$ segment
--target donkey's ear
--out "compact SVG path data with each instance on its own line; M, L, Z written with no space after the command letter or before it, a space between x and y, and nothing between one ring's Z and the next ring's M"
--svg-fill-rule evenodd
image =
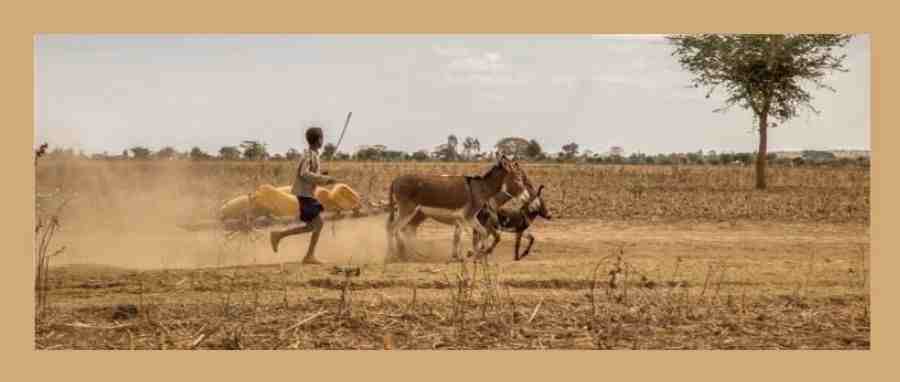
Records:
M537 195L541 195L543 188L544 190L544 185L542 184L540 185L539 186L537 191Z

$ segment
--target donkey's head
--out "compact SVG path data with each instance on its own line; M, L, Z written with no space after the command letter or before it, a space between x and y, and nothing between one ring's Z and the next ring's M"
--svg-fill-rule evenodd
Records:
M522 167L520 167L518 162L514 161L512 164L514 180L506 183L504 191L510 195L510 196L518 198L520 202L527 203L532 196L536 194L535 188Z
M493 184L498 187L504 186L508 186L512 183L518 182L521 187L521 181L515 178L514 175L515 170L511 161L503 155L496 153L497 161L484 175L477 177ZM512 184L513 188L517 186L516 184Z
M535 213L545 219L550 220L552 219L551 213L550 213L542 196L543 185L540 185L536 193L530 198L528 202L527 207L529 211Z

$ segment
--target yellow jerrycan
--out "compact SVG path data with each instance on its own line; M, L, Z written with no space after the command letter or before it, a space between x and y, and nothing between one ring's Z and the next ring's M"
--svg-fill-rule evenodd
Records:
M316 199L325 207L326 211L351 210L357 209L361 207L361 199L358 193L347 185L342 183L337 183L330 191L326 188L322 187L316 187L314 194ZM283 186L276 189L286 193L290 193L292 186Z
M331 193L326 189L322 187L317 186L314 193L315 197L323 206L326 210L333 211L339 209L338 205L334 204L332 201ZM292 186L283 186L277 188L277 190L286 193L290 193Z
M228 219L231 218L238 218L246 211L251 208L250 195L248 194L244 194L228 201L222 206L220 211L222 218Z
M275 216L284 217L297 216L299 209L299 204L296 196L288 192L284 192L272 185L264 184L257 189L256 194L255 203L268 211Z
M360 208L360 197L355 191L345 184L338 183L330 191L324 188L318 187L315 192L316 198L318 200L322 203L326 210L336 211L343 210L352 210Z
M264 183L252 194L245 194L232 199L225 203L221 209L222 218L237 218L246 210L252 208L263 208L275 216L284 217L297 216L299 209L299 203L295 195L290 193L292 186L275 187ZM345 184L336 184L331 190L321 187L316 187L315 198L321 202L326 211L353 210L361 207L359 194Z
M290 193L291 186L280 187L276 189L270 185L261 185L254 193L241 195L230 200L223 204L221 208L221 217L226 219L233 218L239 218L247 209L260 208L265 210L276 216L290 216L295 215L299 209L297 198Z

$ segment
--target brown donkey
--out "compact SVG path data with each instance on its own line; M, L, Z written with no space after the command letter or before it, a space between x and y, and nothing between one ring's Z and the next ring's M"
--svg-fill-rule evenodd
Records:
M516 161L512 162L514 173L521 181L521 183L517 181L504 183L500 193L499 192L489 199L488 207L497 210L506 203L514 198L519 200L523 203L529 202L531 196L535 194L535 188L531 181ZM407 237L416 237L418 227L430 218L447 225L454 225L455 223L450 219L437 215L428 216L421 212L416 214L404 228L401 233ZM454 240L458 240L461 235L460 229L457 227L454 233ZM478 239L473 235L473 249L477 243Z
M402 234L413 219L422 216L455 226L453 249L453 258L460 259L460 234L463 228L471 228L485 237L488 231L477 221L476 215L489 200L499 193L504 186L513 190L521 190L525 187L520 174L510 160L503 156L498 155L498 160L487 173L481 176L441 176L408 174L396 178L391 184L389 191L390 214L387 223L388 256L393 255L396 249L400 249L400 254L405 256L406 243ZM480 243L473 241L476 251L483 253Z

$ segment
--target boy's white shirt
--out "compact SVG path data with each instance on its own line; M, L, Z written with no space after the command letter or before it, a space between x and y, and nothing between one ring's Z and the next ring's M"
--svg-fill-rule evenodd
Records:
M328 184L333 183L333 178L319 174L319 151L307 148L304 152L299 160L297 174L292 189L293 194L310 198L314 197L315 187Z

